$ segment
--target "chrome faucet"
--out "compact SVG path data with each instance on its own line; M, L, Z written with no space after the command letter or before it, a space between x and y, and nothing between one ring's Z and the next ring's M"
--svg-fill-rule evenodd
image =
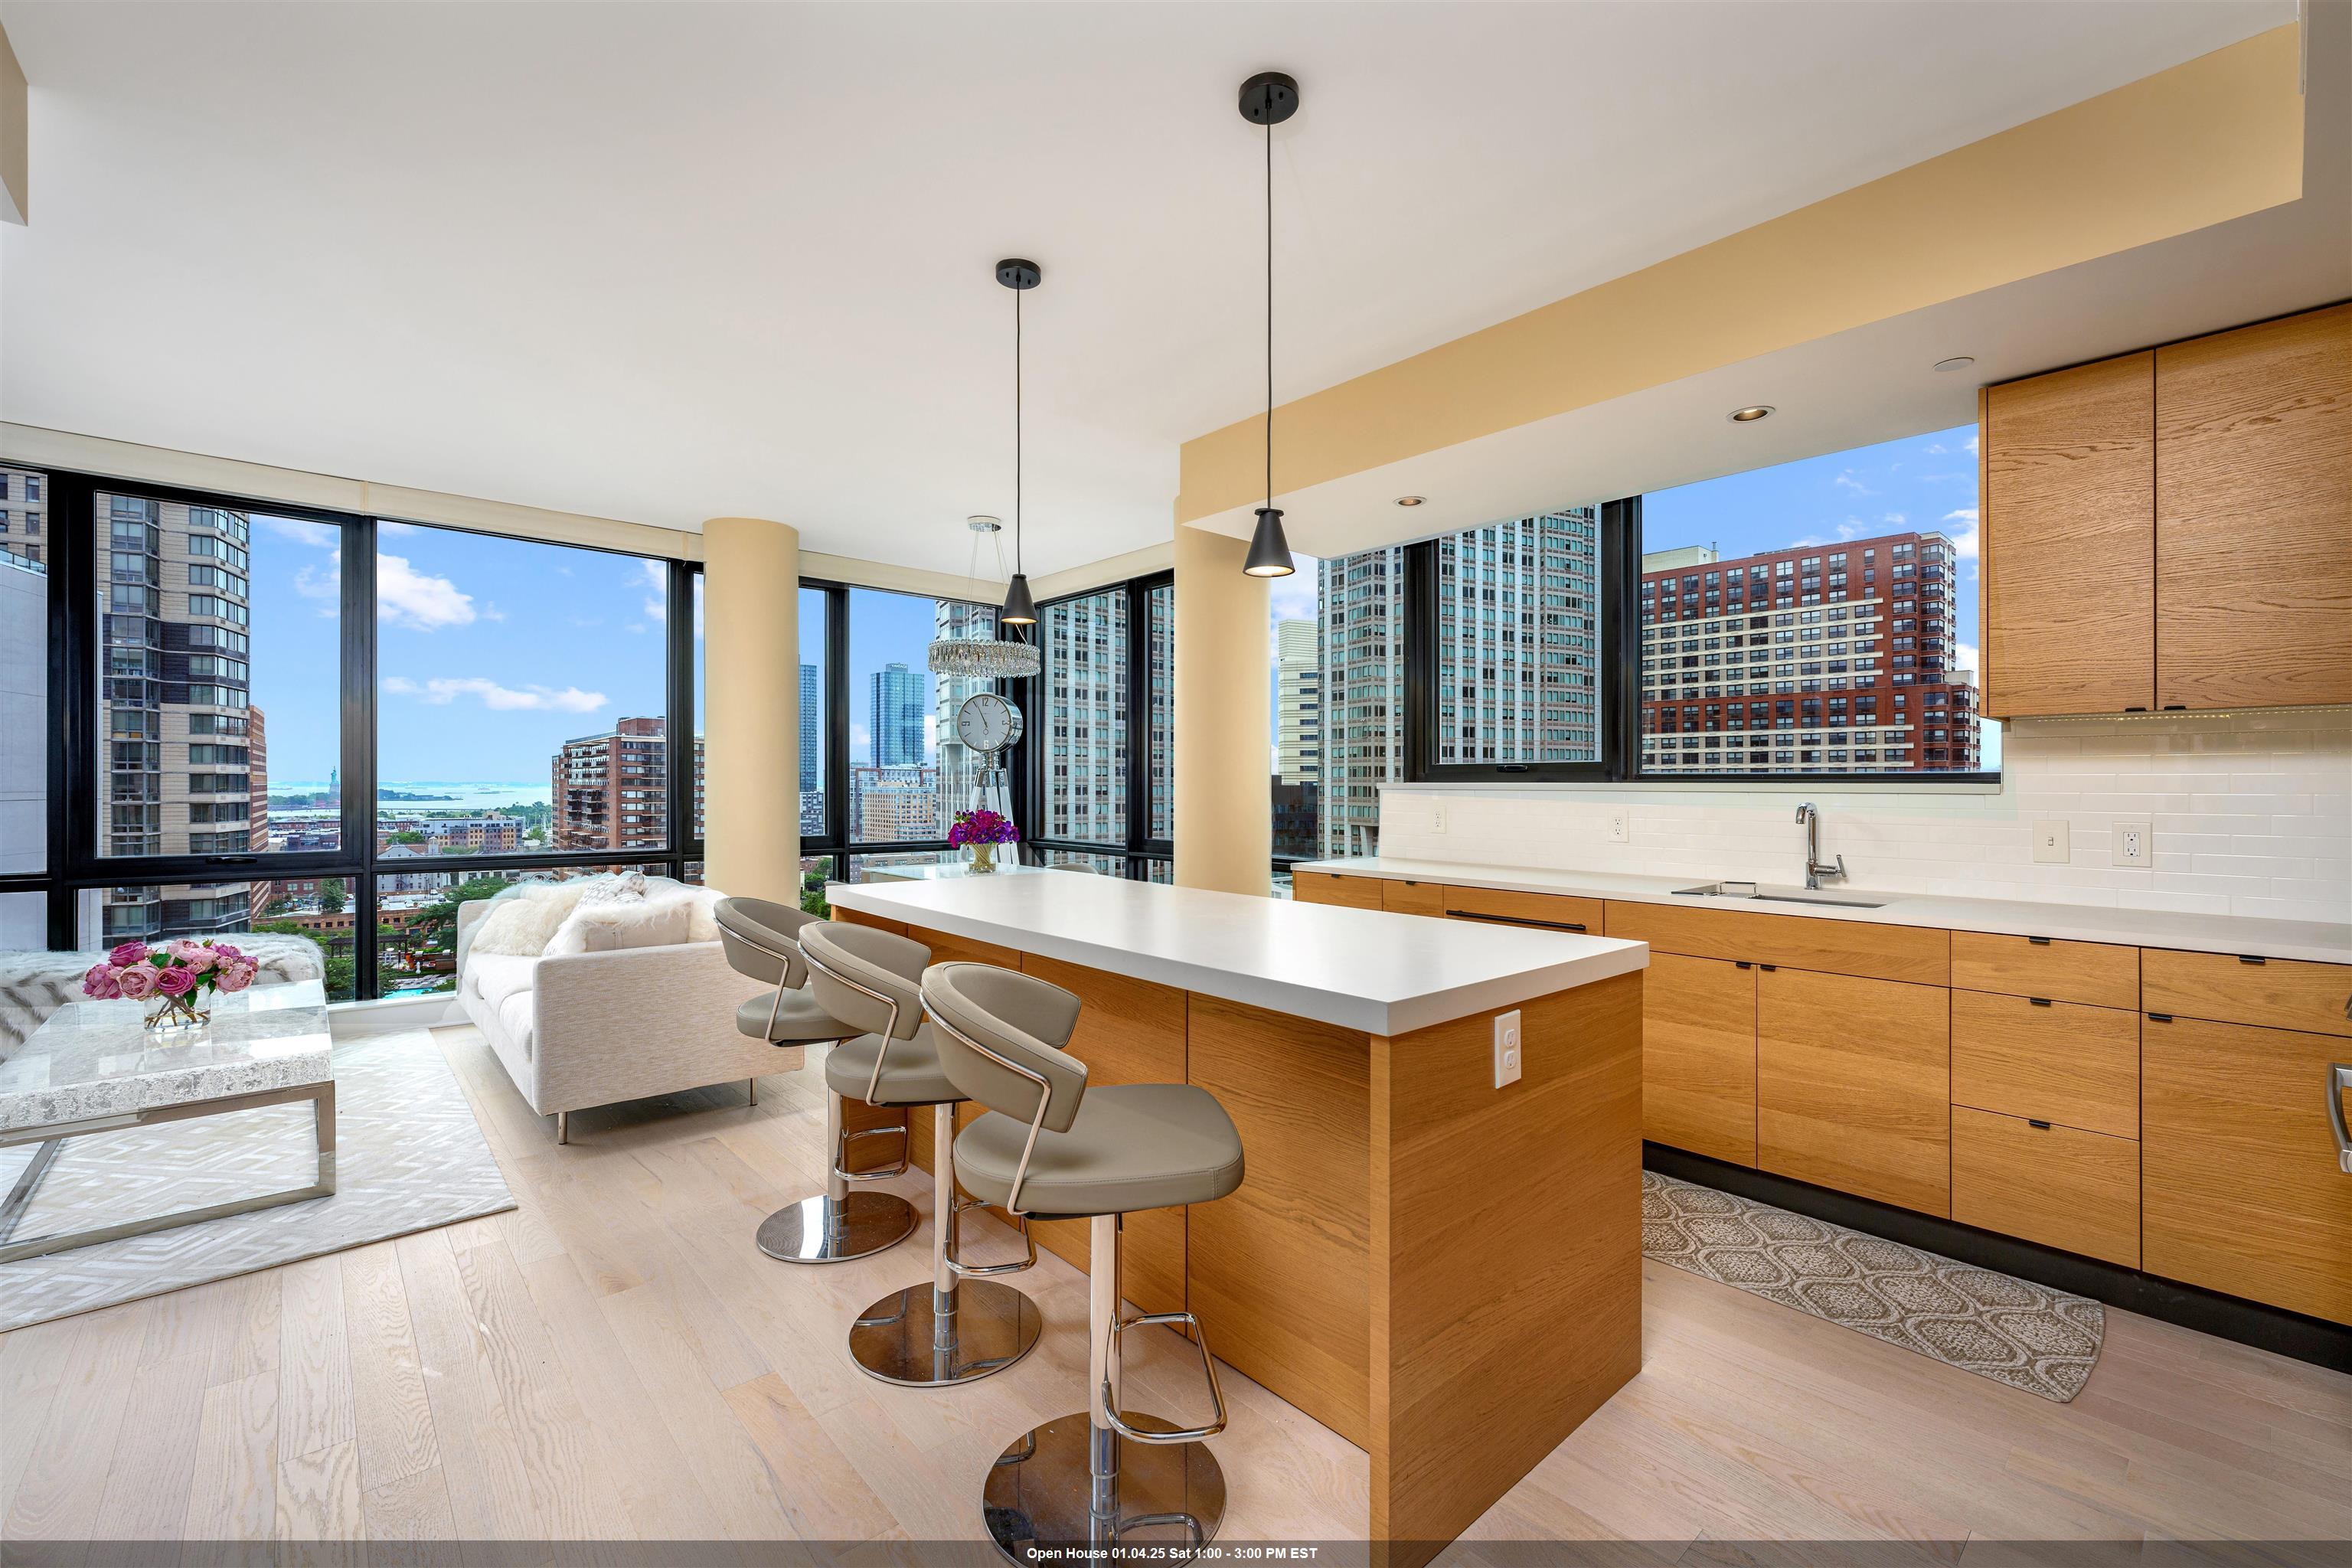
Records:
M1843 879L1847 875L1842 853L1832 863L1824 864L1821 861L1819 847L1820 814L1816 805L1809 802L1801 804L1796 810L1796 821L1804 826L1807 831L1806 861L1806 889L1819 890L1822 876L1830 876Z

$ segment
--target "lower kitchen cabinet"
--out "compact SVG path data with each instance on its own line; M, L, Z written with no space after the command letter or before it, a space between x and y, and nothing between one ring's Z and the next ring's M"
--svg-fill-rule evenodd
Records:
M2143 1265L2148 1272L2336 1321L2352 1322L2352 1175L2342 1171L2326 1099L2336 1093L2328 1067L2352 1060L2352 1042L2327 1035L2192 1019L2148 1017L2142 1037Z
M1956 1221L2137 1268L2140 1259L2140 1147L2131 1139L1956 1106L1951 1110L1951 1216Z
M1643 988L1643 1132L1645 1139L1744 1165L1756 1163L1757 972L1751 963L1654 952Z
M1948 991L1935 986L1759 966L1757 972L1757 1164L1767 1171L1938 1215L1949 1215L1950 1141Z

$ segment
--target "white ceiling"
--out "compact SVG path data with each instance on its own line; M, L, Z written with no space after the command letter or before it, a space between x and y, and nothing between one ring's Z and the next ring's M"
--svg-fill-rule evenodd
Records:
M922 566L960 563L966 512L1011 512L1010 298L990 277L999 255L1036 258L1047 281L1028 301L1028 567L1051 572L1168 538L1180 442L1250 413L1262 396L1259 136L1233 111L1239 79L1271 66L1300 78L1306 108L1276 138L1280 396L1314 390L2294 18L2292 0L1707 0L1560 5L107 5L8 0L0 15L32 83L32 226L0 230L0 418L166 447L677 528L735 512L794 521L807 548Z

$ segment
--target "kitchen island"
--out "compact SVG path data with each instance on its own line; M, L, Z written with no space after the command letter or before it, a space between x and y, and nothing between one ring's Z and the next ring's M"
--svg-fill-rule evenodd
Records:
M1023 970L1074 991L1086 1004L1071 1047L1097 1083L1187 1081L1214 1092L1242 1131L1248 1173L1240 1191L1215 1203L1131 1215L1123 1255L1129 1298L1143 1310L1191 1310L1216 1355L1366 1450L1370 1462L1369 1535L1403 1564L1434 1556L1639 1370L1641 1027L1644 943L1549 931L1433 922L1397 915L1058 872L1002 879L828 887L836 918L896 930L930 946L935 961L975 960ZM1520 1079L1497 1089L1496 1020L1519 1014ZM1036 1225L1039 1244L1086 1268L1084 1222ZM909 1134L916 1163L929 1168L928 1123L919 1116Z

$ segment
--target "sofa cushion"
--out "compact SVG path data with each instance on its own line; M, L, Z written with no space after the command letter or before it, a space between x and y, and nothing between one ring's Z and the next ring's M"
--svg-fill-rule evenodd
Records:
M681 900L639 900L583 901L567 917L543 948L547 955L678 945L688 941L690 910Z
M508 998L519 994L528 995L541 960L535 958L507 954L475 952L469 959L465 974L464 986L480 998L495 1011Z
M495 1004L495 1016L501 1030L528 1060L533 1056L533 997L529 988L507 995Z

